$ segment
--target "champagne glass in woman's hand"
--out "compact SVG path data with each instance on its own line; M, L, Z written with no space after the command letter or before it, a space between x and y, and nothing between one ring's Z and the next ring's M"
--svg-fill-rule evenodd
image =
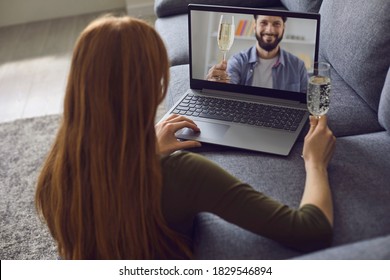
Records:
M313 68L313 72L309 74L309 79L307 93L307 106L310 113L317 118L320 118L321 116L326 114L329 109L330 99L331 84L330 73L330 66L328 63L320 62L315 62Z

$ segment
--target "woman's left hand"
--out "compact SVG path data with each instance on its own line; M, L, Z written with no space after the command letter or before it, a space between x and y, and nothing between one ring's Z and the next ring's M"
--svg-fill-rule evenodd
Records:
M197 141L187 140L189 141L180 141L176 138L175 133L179 130L184 128L188 128L193 130L198 133L200 130L194 122L188 118L180 115L173 114L166 119L162 121L155 126L158 146L159 152L162 156L170 154L175 151L182 149L194 148L195 147L200 147L201 143Z

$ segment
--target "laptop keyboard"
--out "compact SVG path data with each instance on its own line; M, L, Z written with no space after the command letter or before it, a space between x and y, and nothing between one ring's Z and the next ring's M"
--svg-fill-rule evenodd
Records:
M251 125L281 129L291 131L296 131L306 111L303 110L253 103L215 98L211 97L199 96L192 94L188 94L174 109L172 113L181 115L220 120Z

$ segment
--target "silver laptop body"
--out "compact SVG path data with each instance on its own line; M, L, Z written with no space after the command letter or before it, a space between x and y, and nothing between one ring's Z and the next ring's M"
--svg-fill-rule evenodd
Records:
M181 139L192 139L202 142L287 156L291 150L309 116L306 105L306 92L301 90L285 90L211 81L206 79L208 69L221 60L221 54L216 40L220 16L234 17L235 25L234 29L235 35L234 43L228 53L227 60L231 59L234 54L256 44L256 39L249 26L253 26L253 15L264 15L264 18L271 17L286 17L285 30L280 44L280 48L300 59L308 70L312 62L318 59L320 15L311 13L298 13L286 11L190 4L188 8L189 30L190 78L190 88L183 96L167 113L162 119L174 113L184 115L192 119L202 131L198 134L187 128L178 131L176 136ZM216 112L208 110L211 103L222 103L224 107ZM258 118L259 114L266 119Z

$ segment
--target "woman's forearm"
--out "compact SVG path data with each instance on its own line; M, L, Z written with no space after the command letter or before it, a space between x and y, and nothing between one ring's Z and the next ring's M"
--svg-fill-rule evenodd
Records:
M307 204L312 204L318 207L325 215L332 226L333 226L333 206L331 194L328 177L328 173L326 167L320 167L306 166L306 180L305 187L300 206Z

